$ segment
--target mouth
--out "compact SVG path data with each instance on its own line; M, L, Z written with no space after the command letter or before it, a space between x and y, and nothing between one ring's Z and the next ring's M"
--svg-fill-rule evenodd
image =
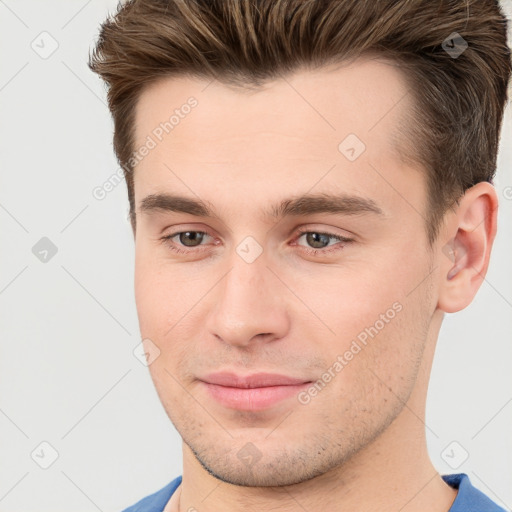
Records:
M242 376L227 372L221 372L208 375L200 380L208 395L221 405L228 408L246 411L262 411L278 403L295 396L310 385L312 381L282 375L266 373L260 373L247 376Z

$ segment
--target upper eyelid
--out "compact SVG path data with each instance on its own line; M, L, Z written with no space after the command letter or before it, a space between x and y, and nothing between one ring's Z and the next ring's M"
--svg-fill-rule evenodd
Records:
M311 227L306 223L297 226L293 228L292 232L297 233L312 232L317 233L322 233L334 236L351 236L354 234L346 229L342 230L348 235L338 234L332 231L336 229L341 229L343 228L319 228ZM189 229L190 228L182 228L176 231L173 231L171 226L171 236L186 232L202 232L214 237L210 232L210 228L193 227ZM323 223L313 222L312 225L320 225ZM161 230L162 234L166 229L166 228Z
M173 238L178 235L184 233L190 232L195 233L200 233L204 234L213 238L216 238L205 230L197 229L187 229L183 230L182 228L182 230L167 234L162 236L162 238Z
M303 229L299 228L297 231L296 236L301 236L305 234L311 233L322 234L330 237L342 239L347 239L351 237L345 235L329 232L331 231L326 231L319 229L320 230L312 229Z

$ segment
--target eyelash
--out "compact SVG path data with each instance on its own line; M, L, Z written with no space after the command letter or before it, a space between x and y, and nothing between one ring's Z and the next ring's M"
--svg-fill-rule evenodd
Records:
M322 249L315 249L302 246L302 250L309 254L314 256L323 255L343 249L343 244L349 244L355 240L352 239L326 232L302 229L299 228L298 235L294 238L295 242L305 234L314 233L314 234L323 235L343 243L341 247L327 249L327 247ZM180 231L165 236L160 239L168 248L177 253L182 254L190 254L195 248L188 250L181 249L180 247L171 244L171 239L183 233L189 232L202 234L204 235L211 236L207 232L190 230L191 231ZM335 244L336 247L339 244Z
M302 250L305 250L308 254L316 256L317 255L324 255L329 253L338 251L343 249L345 245L350 243L355 240L349 238L327 232L318 231L299 228L298 231L298 236L294 237L296 242L302 235L312 233L326 236L332 239L336 239L343 244L336 244L333 246L334 248L327 249L327 247L322 249L315 249L302 246ZM338 247L336 246L341 245Z

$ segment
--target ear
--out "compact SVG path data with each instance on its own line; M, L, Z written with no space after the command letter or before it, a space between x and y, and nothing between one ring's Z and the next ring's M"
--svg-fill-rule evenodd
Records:
M445 312L450 313L462 310L470 304L483 281L487 271L493 242L496 234L498 201L496 192L493 186L487 182L480 182L466 191L458 205L449 215L440 245L440 251L439 260L441 264L438 308Z

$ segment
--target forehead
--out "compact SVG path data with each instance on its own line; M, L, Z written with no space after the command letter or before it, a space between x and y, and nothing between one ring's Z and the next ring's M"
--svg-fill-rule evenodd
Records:
M136 202L160 186L205 196L206 190L223 191L236 202L236 195L275 196L269 183L275 183L291 192L303 193L318 182L317 191L334 188L340 191L361 192L371 197L373 193L386 197L388 201L396 200L396 194L412 192L409 182L421 180L421 176L404 167L395 145L398 125L411 107L412 100L400 71L392 62L375 58L368 58L314 70L302 70L269 82L259 89L236 88L214 81L183 76L162 78L143 90L136 107L135 150L139 153L134 176ZM383 174L397 182L393 187L383 187ZM141 158L140 147L151 146ZM385 172L392 169L394 177Z
M172 121L173 138L191 138L197 140L198 136L216 139L220 128L225 136L247 135L251 132L270 133L274 129L290 136L307 136L312 138L333 135L338 138L347 133L356 133L362 139L367 139L368 132L375 130L375 134L388 133L406 107L409 100L404 80L397 65L391 61L375 57L369 57L313 70L302 69L278 79L266 82L260 87L237 87L215 81L184 76L160 78L142 90L136 108L135 146L142 144L145 137L157 128L155 120L168 121L176 110L179 118ZM185 106L192 96L197 100L199 108L193 108L193 122L183 123L180 110L188 110Z

